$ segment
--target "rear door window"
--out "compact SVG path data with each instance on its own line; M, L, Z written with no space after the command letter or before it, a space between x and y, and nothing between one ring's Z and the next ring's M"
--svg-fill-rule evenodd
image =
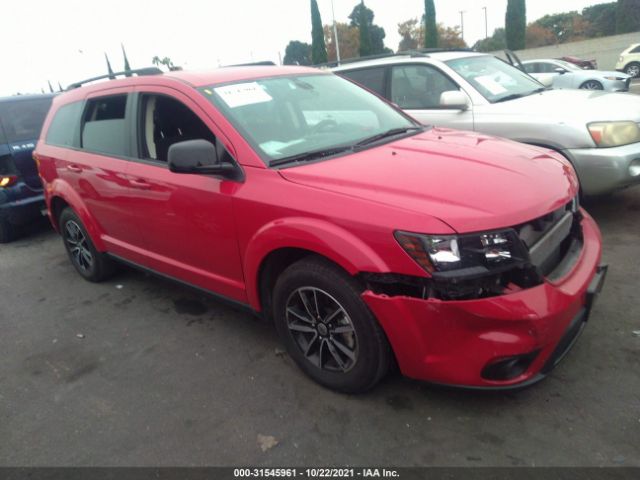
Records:
M117 156L129 156L128 134L125 121L126 116L127 94L96 98L88 101L84 112L81 139L81 145L83 149L98 153Z
M385 80L386 68L382 67L372 68L362 69L345 72L337 72L338 74L351 80L371 90L384 97L386 96Z
M447 76L439 70L433 67L424 65L406 65L393 67L391 79L391 100L401 108L406 109L435 109L440 108L440 102L441 94L446 91L455 91L459 90L458 85Z
M52 97L46 97L44 98L30 99L26 100L22 99L0 102L0 116L6 137L6 141L10 143L29 141L36 141L39 137L42 126L51 104Z
M82 106L82 102L76 102L62 106L57 110L47 132L45 141L47 144L65 147L79 147L78 143L76 139L77 135L77 129L80 123L80 118Z

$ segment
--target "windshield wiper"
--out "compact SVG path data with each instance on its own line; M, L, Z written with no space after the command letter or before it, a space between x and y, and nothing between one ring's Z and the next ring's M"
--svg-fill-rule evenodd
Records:
M389 137L398 135L409 132L409 131L424 130L425 127L413 126L411 127L403 127L391 129L381 133L372 136L360 141L354 145L354 149L364 146Z
M351 150L354 147L350 146L343 146L319 149L273 160L269 161L269 167L279 166L290 163L308 161L331 156Z

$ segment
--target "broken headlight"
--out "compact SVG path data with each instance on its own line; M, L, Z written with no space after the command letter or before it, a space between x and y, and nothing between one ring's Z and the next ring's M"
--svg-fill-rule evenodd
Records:
M425 270L436 278L475 278L504 271L522 265L528 261L528 254L514 229L506 229L505 230L465 235L426 235L399 231L395 232L395 238L406 252Z

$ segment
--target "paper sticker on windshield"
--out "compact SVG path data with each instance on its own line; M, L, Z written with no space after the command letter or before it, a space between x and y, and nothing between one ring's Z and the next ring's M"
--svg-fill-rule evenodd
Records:
M272 97L256 82L247 83L237 84L219 87L214 89L215 91L230 108L234 108L254 104L272 101Z
M507 92L507 89L490 76L486 75L484 76L480 76L475 79L478 83L489 91L493 95L498 95Z

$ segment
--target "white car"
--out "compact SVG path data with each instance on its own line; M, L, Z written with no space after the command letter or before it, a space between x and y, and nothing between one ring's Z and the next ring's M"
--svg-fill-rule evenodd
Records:
M616 66L616 70L624 72L633 77L640 77L640 43L630 45L627 49L622 52Z
M335 73L350 79L394 103L422 123L464 130L472 130L554 150L569 160L577 170L583 193L587 195L603 194L632 185L640 185L640 96L627 93L611 93L599 91L548 89L524 72L491 55L465 51L441 51L424 53L410 53L374 59L350 62L333 69Z
M632 76L623 73L612 71L585 70L574 64L562 60L554 59L539 59L521 62L526 72L544 84L550 84L554 88L580 89L595 90L603 90L611 92L625 92L629 90L630 83Z

